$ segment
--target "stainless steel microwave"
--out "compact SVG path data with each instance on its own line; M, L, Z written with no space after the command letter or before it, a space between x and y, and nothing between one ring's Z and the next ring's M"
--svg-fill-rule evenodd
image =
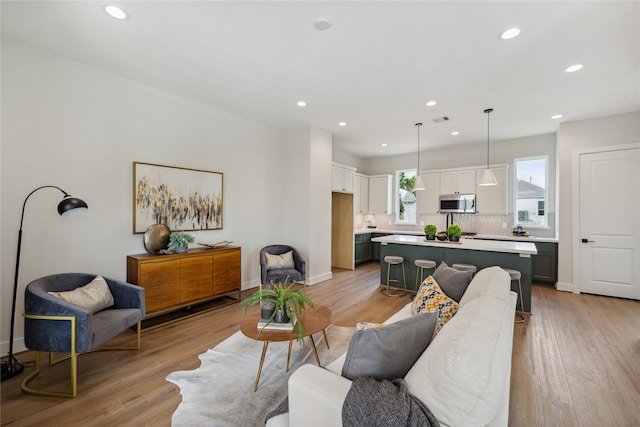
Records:
M469 213L476 214L476 198L475 194L447 194L445 195L440 195L440 204L439 213Z

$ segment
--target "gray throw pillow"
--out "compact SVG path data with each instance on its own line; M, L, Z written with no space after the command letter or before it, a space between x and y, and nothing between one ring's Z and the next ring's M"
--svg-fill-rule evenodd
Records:
M342 376L352 380L364 376L370 376L376 378L377 380L403 378L431 342L437 319L436 313L428 313L410 317L385 326L356 331L351 340L348 349L342 371Z
M472 278L472 272L457 270L449 267L443 260L434 273L433 277L439 285L442 291L454 301L459 302L467 288Z

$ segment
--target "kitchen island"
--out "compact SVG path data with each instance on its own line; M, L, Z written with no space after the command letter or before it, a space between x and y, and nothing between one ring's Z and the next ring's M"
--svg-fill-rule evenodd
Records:
M520 271L524 306L524 311L531 312L531 256L537 253L535 244L530 242L463 239L457 242L426 241L425 236L407 235L392 235L373 238L372 242L380 242L381 246L380 263L380 276L382 284L386 284L387 272L387 264L383 261L386 255L404 256L407 289L416 291L416 280L417 270L414 264L415 259L430 259L435 261L438 266L442 260L450 266L455 263L462 263L475 265L479 270L491 266L498 266ZM392 279L402 279L400 270L394 268ZM518 292L517 282L512 282L512 290ZM432 270L425 274L433 274Z

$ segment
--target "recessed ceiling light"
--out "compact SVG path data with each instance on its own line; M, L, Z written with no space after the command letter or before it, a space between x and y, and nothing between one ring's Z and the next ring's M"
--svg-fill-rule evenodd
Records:
M314 24L315 28L321 31L327 30L328 29L332 26L332 22L329 18L322 17L317 19L316 20Z
M554 115L550 118L554 119L558 119L563 117L563 115L561 114L556 114L558 115Z
M119 20L125 20L129 19L129 16L125 11L118 7L113 5L105 5L104 8L105 12L111 16L112 17Z
M459 135L459 132L458 131L454 131L450 133L452 134L450 135L454 136Z
M565 72L570 73L578 71L582 69L584 65L580 64L575 64L570 66L565 69Z
M343 127L347 125L347 123L343 121L341 122L339 122L338 125Z
M436 101L432 100L433 101L428 101L426 104L426 106L431 107L436 105L437 103Z
M510 28L499 35L500 40L508 40L512 39L516 37L520 34L520 29L516 28Z
M387 147L387 144L386 143L382 143L381 146L382 147Z
M306 107L307 105L307 103L306 102L301 100L297 102L297 106L302 107Z

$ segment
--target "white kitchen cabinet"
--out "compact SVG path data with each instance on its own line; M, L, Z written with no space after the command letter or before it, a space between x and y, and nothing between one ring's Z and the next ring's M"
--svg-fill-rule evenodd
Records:
M425 185L425 190L421 191L416 191L418 211L419 214L433 214L438 213L439 209L440 181L440 173L436 172L431 173L424 173L420 175L422 178Z
M337 192L350 193L354 193L354 187L355 173L356 169L347 166L339 165L334 163L332 166L332 191Z
M369 209L369 177L361 174L355 174L354 189L354 213L361 214L368 213Z
M465 169L463 170L453 170L440 173L440 194L474 194L476 191L476 169Z
M478 214L495 214L506 215L508 208L508 187L507 182L508 170L508 166L491 167L497 181L497 185L493 186L482 186L478 185L476 188L476 205ZM483 173L486 168L476 170L478 183Z
M393 213L392 204L392 196L393 190L392 179L392 175L376 175L374 176L369 176L369 213L374 214L389 214Z

